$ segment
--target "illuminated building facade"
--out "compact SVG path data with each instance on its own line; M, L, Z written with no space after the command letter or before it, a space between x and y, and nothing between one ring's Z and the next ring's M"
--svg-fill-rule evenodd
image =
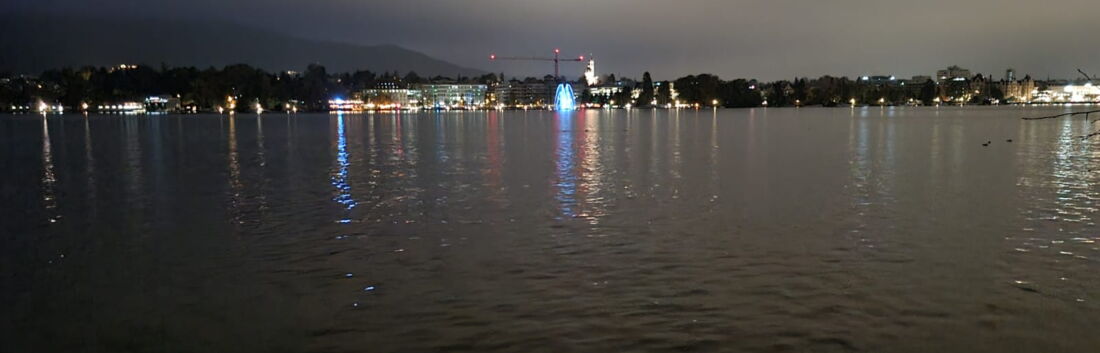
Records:
M145 110L151 112L173 112L182 111L182 106L179 98L167 96L152 96L145 99L144 104Z
M337 98L328 101L328 106L330 111L343 112L352 112L361 111L365 110L365 102L360 99L347 99Z
M1072 84L1051 86L1046 89L1033 91L1034 96L1032 101L1046 103L1100 103L1100 86L1096 86L1089 82L1082 84Z
M895 86L903 83L894 76L890 76L877 75L873 76L862 76L859 81L864 84L879 86Z
M383 109L400 109L411 108L420 106L422 98L420 90L404 88L399 84L390 82L380 83L371 89L367 89L362 92L362 96L366 103L371 106Z
M487 98L488 86L483 84L421 84L416 86L421 97L421 106L428 108L452 108L465 107L469 108L478 107L484 107L487 103Z
M1030 102L1034 100L1034 94L1036 90L1036 82L1029 76L1025 76L1023 80L1007 80L999 82L999 89L1002 91L1007 102L1019 103ZM1008 76L1015 76L1014 75L1005 75Z
M146 112L146 108L145 104L138 102L123 102L116 104L107 104L98 106L98 111L106 113L128 113L133 114Z
M589 87L588 91L591 96L605 96L609 97L618 94L623 91L624 88L621 86L598 86L594 87Z
M497 103L508 107L527 106L545 106L553 102L550 98L551 88L545 82L537 81L524 81L512 80L494 88L494 94L497 100Z

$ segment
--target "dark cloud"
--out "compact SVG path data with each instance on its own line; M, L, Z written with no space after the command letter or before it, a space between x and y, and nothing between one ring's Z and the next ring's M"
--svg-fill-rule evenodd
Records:
M1093 45L1100 26L1092 14L1100 12L1100 0L935 0L913 1L871 0L689 0L685 1L619 0L412 0L390 1L325 0L167 0L163 1L11 0L0 6L6 11L41 11L133 17L168 17L209 18L246 24L307 37L368 44L396 44L459 64L486 70L523 74L546 72L550 68L524 63L490 63L485 60L488 53L531 55L546 53L556 46L571 54L595 54L601 71L637 76L647 69L659 79L706 71L726 77L753 77L772 79L828 74L853 76L865 74L927 75L944 66L958 64L978 72L999 74L1009 67L1039 76L1073 77L1077 67L1100 74L1100 50Z

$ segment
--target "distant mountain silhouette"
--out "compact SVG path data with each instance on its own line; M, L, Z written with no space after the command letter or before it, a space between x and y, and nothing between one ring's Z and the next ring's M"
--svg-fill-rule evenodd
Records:
M102 66L129 64L209 67L243 63L274 72L289 70L302 70L310 63L322 64L331 72L347 72L357 70L415 72L422 76L437 75L480 75L482 71L462 67L393 45L369 46L302 39L278 33L225 23L166 20L116 20L100 18L90 19L44 15L5 15L0 18L0 71L36 74L48 69L89 65Z

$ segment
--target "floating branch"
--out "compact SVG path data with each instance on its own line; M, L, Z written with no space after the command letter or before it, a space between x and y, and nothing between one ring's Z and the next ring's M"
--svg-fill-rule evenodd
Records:
M1038 120L1059 118L1061 117L1077 115L1085 115L1086 119L1088 118L1089 114L1096 113L1100 113L1100 110L1091 110L1093 111L1088 111L1065 113L1056 115L1039 117L1025 117L1021 119L1026 120Z

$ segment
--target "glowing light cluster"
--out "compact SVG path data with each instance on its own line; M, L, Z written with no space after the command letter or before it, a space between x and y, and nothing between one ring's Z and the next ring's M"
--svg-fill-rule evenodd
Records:
M363 101L359 99L353 99L347 100L340 98L336 98L328 101L329 109L331 111L338 111L336 112L345 111L360 111L364 110L365 105Z

